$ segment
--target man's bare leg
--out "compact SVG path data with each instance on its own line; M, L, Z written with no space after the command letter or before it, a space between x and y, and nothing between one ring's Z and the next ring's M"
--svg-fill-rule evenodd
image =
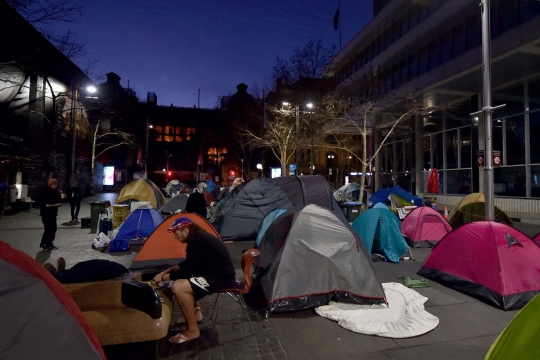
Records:
M173 293L186 320L187 325L186 330L176 335L169 340L173 342L178 342L182 338L186 341L192 340L198 338L200 334L195 315L195 307L194 294L190 284L189 285L189 280L182 279L174 281L172 288Z

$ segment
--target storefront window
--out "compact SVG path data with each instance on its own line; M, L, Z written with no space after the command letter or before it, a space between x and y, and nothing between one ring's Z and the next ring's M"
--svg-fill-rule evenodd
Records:
M433 69L437 67L440 63L439 58L439 51L438 42L439 41L435 40L431 42L430 42L428 47L429 55L429 69Z
M450 36L450 32L446 32L440 36L440 50L441 64L443 64L451 60L452 56Z
M410 173L398 173L397 175L396 173L397 184L408 192L412 192L412 188L411 184L412 182L412 178Z
M528 83L529 108L530 111L536 110L540 110L540 79L535 80Z
M520 18L520 22L522 23L527 21L535 17L540 15L540 2L527 0L527 1L522 0L519 2L520 8L520 12L519 10Z
M493 119L501 118L517 114L520 114L524 112L524 89L523 84L519 84L510 88L500 90L493 92L492 96L493 98L493 106L497 106L499 105L506 104L506 107L496 110L493 114Z
M498 119L500 120L495 120L493 121L492 132L493 137L492 138L492 144L493 150L500 151L501 151L502 154L503 148L503 125L502 120ZM504 164L502 165L506 165L508 164Z
M424 163L423 161L424 167L423 165L424 170L427 170L431 168L430 152L430 136L426 136L422 138L423 145Z
M481 45L481 32L480 13L470 16L466 21L466 35L467 49L470 50L475 48Z
M472 185L471 170L447 170L446 172L447 176L446 193L449 194L471 194Z
M530 134L530 155L531 163L540 163L540 142L531 134L540 134L540 112L534 112L529 114Z
M500 0L496 3L497 10L498 34L501 34L511 29L516 26L518 21L516 7L516 0ZM520 2L524 2L526 0L520 0Z
M531 196L534 197L540 197L540 166L538 165L534 165L536 166L531 166Z
M426 47L422 47L418 52L418 61L419 71L419 75L421 75L427 72L428 70L428 56L427 49Z
M511 117L506 119L506 141L507 161L507 165L516 165L525 163L525 139L524 116L520 114L520 116Z
M466 168L471 167L471 131L470 127L466 127L468 128L462 128L460 129L461 139L462 144L461 145L461 163L460 167L462 168Z
M494 189L495 195L501 196L520 197L526 197L526 177L525 166L519 166L517 167L506 167L494 168Z
M453 56L454 58L460 55L465 52L465 39L464 32L462 24L455 26L452 30L452 42Z
M418 59L416 53L414 53L409 56L409 79L411 80L415 79L418 75Z
M449 169L458 168L458 156L459 148L458 141L457 130L453 130L445 132L446 140L446 155L447 161L446 168Z
M444 167L443 160L443 153L445 150L443 147L443 139L444 133L439 133L434 135L433 136L433 150L434 152L432 168L441 169L445 168Z

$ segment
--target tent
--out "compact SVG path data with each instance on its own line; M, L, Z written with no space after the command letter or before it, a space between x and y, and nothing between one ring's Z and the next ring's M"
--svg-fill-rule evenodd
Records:
M161 207L160 212L164 214L167 213L174 213L179 210L183 211L185 209L189 195L187 194L178 194L169 199L166 204Z
M239 185L245 182L242 178L235 178L233 181L233 182L231 186L231 190L238 186Z
M384 255L390 261L395 263L399 262L400 256L407 252L408 247L401 233L400 222L397 216L383 204L377 204L375 207L362 213L353 223L352 226L362 240L368 252Z
M207 182L201 182L197 185L197 189L201 192L203 192L203 190L207 187L209 186L205 183Z
M363 245L346 220L340 217L332 210L315 205L308 205L287 212L275 220L269 227L261 241L259 249L261 253L258 264L255 270L257 282L260 282L269 307L269 312L280 312L302 310L328 304L331 300L357 304L372 304L385 302L385 295L370 258Z
M537 295L516 315L512 321L498 337L492 345L489 351L485 357L485 360L505 360L509 359L532 360L540 359L540 347L538 343L538 335L540 332L540 322L538 317L540 313L540 296Z
M231 190L227 197L218 204L210 221L224 240L235 239L252 239L256 238L259 227L265 216L274 209L281 208L289 209L293 207L314 204L338 211L344 219L344 216L333 197L330 185L322 176L290 176L271 179L254 179Z
M216 202L219 202L225 198L228 194L230 190L230 187L226 187L221 190L220 191L218 195L214 197Z
M443 284L505 310L521 308L540 291L540 266L538 265L540 257L540 247L524 234L508 225L494 222L483 221L470 223L460 227L446 235L435 247L424 262L418 274Z
M210 180L206 180L205 182L208 187L210 187L214 188L218 187L218 186L214 181Z
M176 240L173 235L167 231L173 224L176 219L180 217L188 217L196 224L200 226L203 230L219 238L220 238L217 232L206 219L195 213L175 214L163 222L151 233L143 247L135 257L130 267L131 270L138 269L157 269L164 268L176 265L186 258L186 244L183 244Z
M262 239L268 228L279 216L287 211L287 209L279 208L272 211L267 215L265 217L262 222L258 232L257 237L255 241L255 245L258 247L259 246Z
M149 201L155 209L159 209L165 204L166 200L165 198L159 189L154 183L149 180L145 179L140 179L131 182L124 187L120 193L117 199L117 204L125 204L130 205L134 201Z
M164 221L163 216L156 210L152 207L148 206L143 206L132 212L120 226L116 235L113 240L128 240L146 238L154 231L156 227Z
M214 201L216 201L216 197L221 193L221 188L219 187L217 187L215 188L210 191L210 195L213 197Z
M0 241L0 288L2 292L0 303L2 314L0 345L0 355L6 359L74 359L83 360L106 359L105 355L96 335L77 305L63 286L45 269L36 261L21 251L12 248L7 244Z
M412 204L418 206L422 206L422 200L419 198L414 196L399 186L395 186L390 188L385 189L381 189L374 193L369 200L371 203L375 204L381 202L390 205L389 198L391 194L397 195L399 198L404 199L408 206Z
M352 182L342 186L342 187L335 192L334 191L334 196L338 202L339 201L343 202L346 201L357 201L359 200L360 192L360 185L354 182Z
M167 185L165 189L165 191L166 195L170 197L174 195L175 194L179 194L184 187L185 189L188 185L184 184L177 180L171 180Z
M453 230L448 223L440 213L430 207L422 206L413 210L406 216L401 225L401 232L406 238L408 244L413 248L422 247L429 247L433 246L437 243L448 233Z
M537 234L533 239L533 240L536 244L540 246L540 234Z
M451 211L448 218L448 221L452 228L456 228L464 224L476 221L485 221L485 198L483 193L473 193L462 199ZM495 206L495 221L501 223L513 226L513 222L509 216L503 211L499 207Z

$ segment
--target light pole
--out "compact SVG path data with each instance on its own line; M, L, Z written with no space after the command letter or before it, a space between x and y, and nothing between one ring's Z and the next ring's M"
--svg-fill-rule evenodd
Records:
M262 163L261 165L260 163L256 165L256 168L261 171L261 178L265 177L264 176L263 174L263 170Z
M77 133L77 119L76 114L77 106L75 103L79 96L78 88L74 87L72 90L71 109L72 133L73 138L72 139L72 154L71 159L72 177L71 181L73 186L73 181L75 173L76 173L75 168L76 147ZM86 91L90 94L94 94L97 90L95 86L91 85L86 88Z
M149 137L149 132L153 127L153 125L149 124L149 120L147 117L146 130L146 139L145 158L145 179L148 179L148 172L147 168L148 160L148 155Z
M295 176L298 172L298 146L299 124L300 107L297 103L295 106L295 139L296 143L295 150L295 163L296 165ZM311 143L310 166L310 175L313 175L313 140L311 118L310 116L310 125ZM314 104L309 103L305 105L308 109L312 109ZM287 102L282 102L283 106L288 106L291 104Z
M494 221L494 188L492 135L492 111L505 107L506 104L494 107L491 106L491 62L490 39L490 19L489 0L482 0L481 4L482 18L482 42L483 64L483 107L481 111L470 114L471 116L483 114L484 126L484 138L485 144L484 163L484 185L485 207L485 221Z
M310 175L313 175L314 168L313 153L313 138L312 119L312 111L310 111L310 123L309 121L310 127ZM313 108L313 104L312 103L308 103L306 106L307 108L311 110Z

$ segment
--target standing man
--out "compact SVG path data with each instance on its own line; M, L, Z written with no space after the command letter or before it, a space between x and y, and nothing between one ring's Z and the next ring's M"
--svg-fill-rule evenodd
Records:
M43 251L49 251L58 248L53 245L57 229L57 224L56 219L59 205L61 207L61 196L57 189L58 183L57 179L50 179L48 182L48 186L42 190L38 197L38 202L40 206L40 214L44 227L44 232L41 240L40 247Z
M202 314L196 303L205 296L221 290L234 288L236 284L235 271L229 252L221 240L203 230L186 217L179 217L168 231L174 233L174 238L183 243L187 243L186 256L185 261L156 275L153 279L155 283L173 280L172 291L180 306L187 325L186 330L170 338L171 343L179 344L196 339L201 335L196 320L202 320Z
M71 208L71 214L72 222L78 222L78 215L79 213L82 200L81 192L79 186L77 182L76 181L69 191L68 195L69 199L69 203Z
M192 194L189 195L185 208L185 212L190 213L196 213L200 215L206 219L207 217L207 205L206 200L204 196L197 187L195 188Z

